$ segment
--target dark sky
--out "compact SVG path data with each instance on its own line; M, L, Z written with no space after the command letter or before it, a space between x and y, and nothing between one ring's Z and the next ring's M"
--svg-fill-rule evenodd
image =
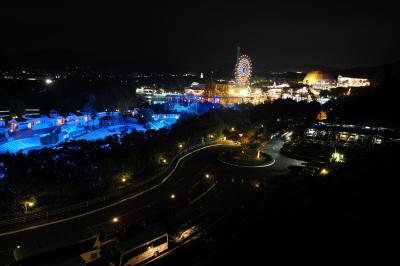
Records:
M140 1L130 1L130 5L120 4L116 1L107 1L108 5L97 4L85 5L71 2L51 6L40 5L38 0L31 6L22 5L10 7L2 6L0 10L1 37L0 42L0 65L31 65L40 67L78 64L126 67L131 70L148 71L201 71L230 67L235 60L236 46L240 45L243 52L252 57L255 65L259 69L277 69L287 66L318 64L345 67L378 65L400 60L400 21L397 8L388 1L383 0L370 3L365 1L272 1L255 2L244 0L239 2L217 1L199 1L188 3L174 3L166 0L162 5L156 1L146 0L144 4L136 4Z

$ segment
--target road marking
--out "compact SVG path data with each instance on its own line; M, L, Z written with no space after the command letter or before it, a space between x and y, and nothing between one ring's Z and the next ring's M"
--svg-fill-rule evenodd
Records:
M118 205L127 201L138 197L160 186L171 177L179 165L181 161L192 154L204 149L219 146L230 145L228 144L213 144L211 145L205 146L190 152L179 158L175 166L172 170L160 183L140 192L110 204L97 209L66 218L49 222L43 224L31 226L11 231L0 233L0 237L14 234L30 230L32 230L56 224L65 222L86 216Z
M192 204L201 198L205 195L215 187L216 183L212 183L214 184L206 191L200 195L192 201L188 202L191 204Z
M257 166L252 166L238 165L231 163L225 161L221 159L219 161L225 164L232 166L243 168L262 168L272 166L274 163L275 165L275 160L276 159L272 158L273 159L271 163L266 164Z

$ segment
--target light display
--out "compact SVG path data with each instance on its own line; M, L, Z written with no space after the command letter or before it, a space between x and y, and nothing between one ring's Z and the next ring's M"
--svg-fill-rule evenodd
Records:
M250 82L250 80L252 73L252 63L250 58L246 55L241 55L238 59L238 60L235 67L235 76L236 82L238 86L248 86Z
M365 87L370 86L370 82L368 79L360 78L358 78L344 77L340 75L338 76L337 85L339 87Z

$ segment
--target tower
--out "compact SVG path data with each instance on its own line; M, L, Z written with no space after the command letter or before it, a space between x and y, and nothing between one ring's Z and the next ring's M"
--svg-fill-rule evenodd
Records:
M237 61L235 62L238 62L240 55L240 46L237 46Z

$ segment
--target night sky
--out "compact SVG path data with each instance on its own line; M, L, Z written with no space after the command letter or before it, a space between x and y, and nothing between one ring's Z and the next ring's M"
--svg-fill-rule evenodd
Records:
M156 1L144 1L148 4L137 4L138 1L130 1L131 5L121 4L111 1L109 5L93 4L92 6L72 3L53 6L44 6L35 1L34 6L0 7L1 36L0 47L0 65L48 67L52 66L83 65L118 67L141 71L207 71L211 69L230 68L236 58L236 46L240 45L243 52L252 57L255 65L259 70L272 70L295 66L319 64L345 68L357 66L371 66L394 62L400 59L400 19L397 15L398 9L387 1L376 1L370 4L366 1L273 1L276 3L251 3L251 1L231 2L206 1L190 3L174 3L165 0L162 5Z

